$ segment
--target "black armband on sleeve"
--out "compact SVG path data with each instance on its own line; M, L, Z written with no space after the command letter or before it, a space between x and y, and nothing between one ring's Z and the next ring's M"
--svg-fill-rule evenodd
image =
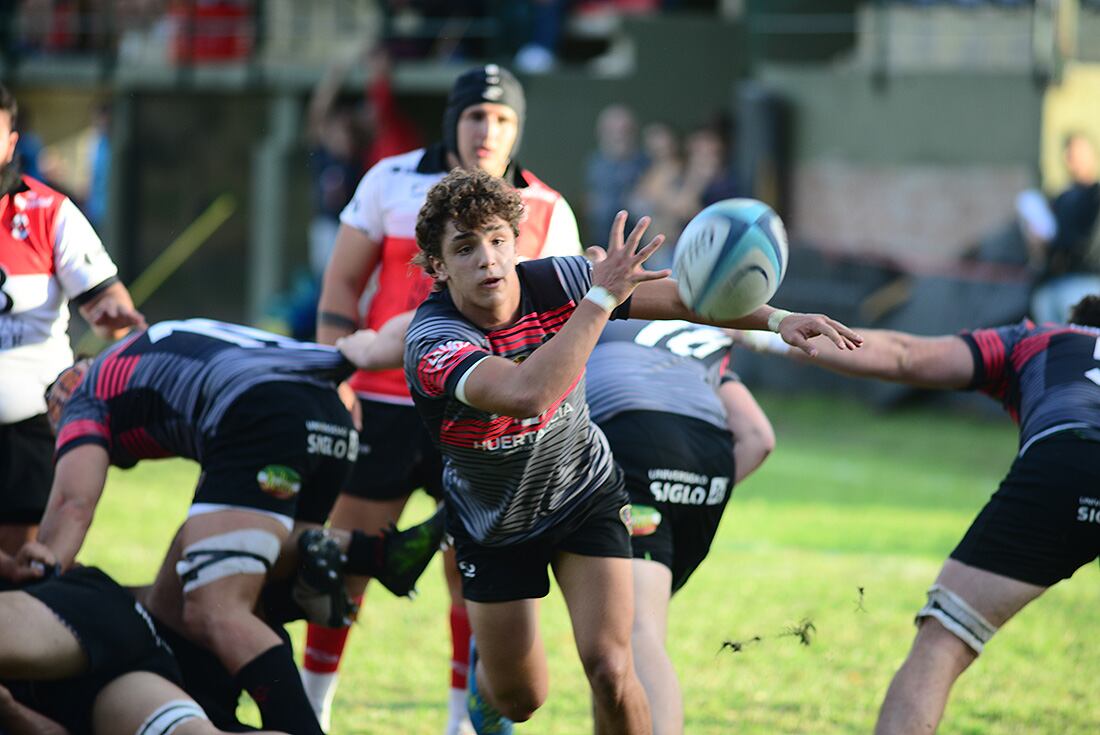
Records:
M359 325L358 321L345 315L333 312L321 311L318 314L318 324L328 326L348 329L353 332L359 329Z
M111 286L120 281L119 277L116 275L110 277L70 300L75 306L80 307L94 299Z

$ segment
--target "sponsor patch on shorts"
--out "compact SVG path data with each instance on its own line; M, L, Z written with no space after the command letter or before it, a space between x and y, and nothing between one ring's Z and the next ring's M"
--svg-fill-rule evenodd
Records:
M257 481L261 490L266 493L281 500L285 500L297 495L301 488L301 478L298 472L289 467L281 465L268 465L259 471L257 475Z
M630 529L632 537L636 537L649 536L656 532L662 520L662 515L659 510L650 506L642 505L632 505Z

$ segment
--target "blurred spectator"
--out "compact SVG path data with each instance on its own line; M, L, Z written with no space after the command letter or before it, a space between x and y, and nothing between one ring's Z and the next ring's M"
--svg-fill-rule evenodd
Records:
M94 107L90 140L88 144L88 162L89 174L86 187L82 194L82 209L94 228L98 230L104 225L108 214L107 209L109 198L109 182L111 162L110 130L111 122L111 110L109 102L101 102Z
M589 156L586 173L587 195L587 239L599 242L605 241L616 213L626 206L628 196L647 167L648 161L637 145L637 125L633 111L622 105L611 105L603 110L598 117L596 127L597 149Z
M39 161L43 148L43 143L40 137L33 130L31 110L27 105L20 105L18 121L19 137L16 148L20 170L25 174L48 184L51 184L43 175L40 169Z
M357 123L357 103L341 98L340 91L356 59L333 63L313 90L308 109L306 135L311 176L312 202L312 215L309 231L309 259L311 272L319 279L331 253L339 223L339 214L350 199L362 174L365 151L363 130Z
M528 7L530 28L529 39L517 52L514 63L517 71L532 74L546 73L554 69L557 64L557 54L567 13L572 3L571 0L530 0L526 3Z
M423 144L414 122L400 110L393 95L392 82L392 65L388 53L383 49L376 49L369 54L368 62L371 69L371 79L367 86L369 143L361 170L366 171L381 159L419 148ZM350 200L350 195L344 202Z
M1086 295L1100 293L1100 234L1098 226L1100 211L1100 183L1098 179L1097 151L1092 141L1084 133L1076 132L1066 136L1064 147L1064 161L1071 180L1070 186L1055 198L1050 207L1054 225L1052 235L1041 227L1025 227L1025 234L1042 269L1032 299L1032 316L1038 322L1064 322L1068 315L1070 307Z
M668 124L659 122L646 125L642 134L644 151L649 163L630 196L628 202L628 209L636 215L649 215L652 219L651 232L665 234L666 242L662 249L647 261L647 266L657 270L669 266L672 250L685 222L675 203L675 195L683 184L684 166L676 133Z

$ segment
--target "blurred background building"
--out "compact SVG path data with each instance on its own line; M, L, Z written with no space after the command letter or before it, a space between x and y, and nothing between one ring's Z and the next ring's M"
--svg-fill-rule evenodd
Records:
M705 203L730 196L755 196L781 212L791 235L791 269L776 301L790 308L826 311L853 324L891 326L929 333L1020 319L1048 264L1033 216L1017 202L1031 188L1047 200L1081 183L1067 163L1064 139L1073 132L1100 142L1100 0L459 0L0 0L0 76L23 105L24 165L80 200L131 283L174 244L174 257L156 264L145 312L151 319L197 315L270 324L287 320L286 305L310 278L310 236L365 167L379 156L437 137L446 90L455 76L472 64L493 61L515 69L527 88L529 113L520 160L565 194L577 212L585 242L602 242L608 211L628 205L635 214L652 213L671 236ZM794 367L777 373L774 364L758 379L791 386L805 377ZM331 87L319 114L318 88ZM883 386L882 401L899 395Z

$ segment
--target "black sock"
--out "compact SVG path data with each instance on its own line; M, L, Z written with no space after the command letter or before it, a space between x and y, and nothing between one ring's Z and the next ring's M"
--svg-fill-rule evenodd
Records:
M383 544L380 536L370 536L359 531L352 531L347 553L347 560L344 567L345 572L351 575L376 577L383 564Z
M247 663L237 674L237 683L251 695L260 711L264 729L278 730L296 735L324 735L317 721L303 687L290 647L284 643L269 649Z

